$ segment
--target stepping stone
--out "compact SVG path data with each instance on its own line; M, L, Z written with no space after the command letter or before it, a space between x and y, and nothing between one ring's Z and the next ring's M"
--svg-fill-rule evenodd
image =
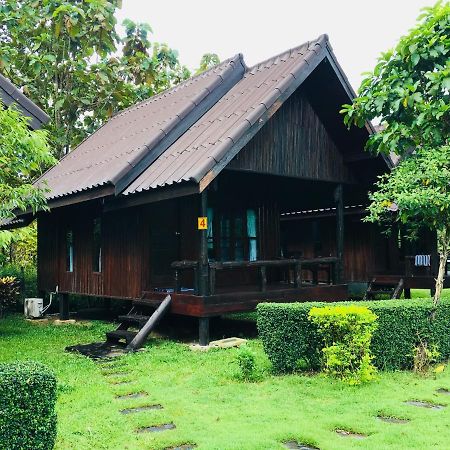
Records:
M301 450L320 450L316 447L296 442L298 441L286 441L288 442L284 442L284 446L288 449Z
M409 419L403 419L395 417L383 416L378 416L377 418L382 421L385 422L390 423L401 424L405 424L409 422Z
M108 380L109 383L118 386L131 384L135 381L133 380Z
M173 447L167 447L163 450L192 450L197 447L195 444L181 444L181 445Z
M126 371L119 371L115 372L111 371L109 372L102 372L101 374L106 377L112 377L116 376L129 375L130 373Z
M163 409L162 405L158 404L153 404L155 405L148 405L139 407L124 409L119 412L123 414L128 414L142 412L152 410L158 410Z
M439 388L438 390L437 388L437 393L441 394L450 395L450 390L445 388Z
M367 437L367 436L363 434L350 431L341 429L336 429L335 432L341 436L344 437L351 437L357 439L363 439Z
M419 401L413 400L415 401L409 401L403 402L406 404L418 407L428 408L429 409L440 410L446 407L444 406L446 405L435 404L430 402L424 401Z
M168 424L164 424L146 427L140 428L135 431L139 433L150 432L159 432L172 429L174 429L177 427L172 423L166 423Z
M116 399L133 399L140 398L148 396L149 395L145 392L139 392L135 393L131 393L122 395L116 395Z

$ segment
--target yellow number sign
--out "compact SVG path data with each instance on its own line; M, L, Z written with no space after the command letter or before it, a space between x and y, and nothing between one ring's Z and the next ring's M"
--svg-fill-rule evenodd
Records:
M201 230L206 230L208 226L208 221L207 217L198 217L198 229Z

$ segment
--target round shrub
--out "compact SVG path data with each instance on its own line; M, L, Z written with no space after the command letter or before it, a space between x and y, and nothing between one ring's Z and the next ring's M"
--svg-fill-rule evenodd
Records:
M0 364L0 449L5 450L48 450L53 448L55 443L57 422L55 410L57 384L55 376L49 368L37 362L20 362L12 364Z

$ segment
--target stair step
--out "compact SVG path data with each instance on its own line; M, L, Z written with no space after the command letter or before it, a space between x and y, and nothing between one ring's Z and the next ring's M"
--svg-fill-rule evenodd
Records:
M155 308L159 307L162 302L162 300L142 299L138 299L140 300L134 300L133 302L133 306L145 306L153 308Z
M117 342L120 340L125 340L128 345L134 338L137 334L137 332L130 331L124 330L114 330L116 331L111 331L106 333L107 340L109 341L113 341Z
M136 324L142 325L149 320L150 316L141 315L137 314L129 314L125 315L122 315L118 317L119 322L134 323L138 323Z

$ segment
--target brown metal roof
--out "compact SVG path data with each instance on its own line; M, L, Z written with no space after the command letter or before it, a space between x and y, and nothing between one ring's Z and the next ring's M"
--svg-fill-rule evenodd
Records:
M174 88L119 113L65 157L38 181L46 180L51 190L48 198L53 199L97 188L98 195L128 195L185 182L199 184L199 191L203 190L271 116L325 58L329 61L348 96L353 97L354 93L336 61L326 35L322 35L317 39L285 52L250 68L246 67L240 54L202 74L184 82Z
M9 106L14 103L19 111L26 116L30 118L29 126L34 129L38 129L49 121L49 116L30 100L5 77L0 74L0 97L4 105Z
M180 84L173 88L120 112L78 146L38 180L36 184L41 184L45 179L50 190L48 200L107 185L126 187L128 177L131 181L181 135L228 91L242 76L245 66L241 55L236 55L213 68Z
M327 39L327 35L322 35L317 40L309 42L267 60L247 70L242 79L233 87L198 121L191 127L133 182L122 192L126 195L185 181L193 181L197 183L226 156L231 147L245 134L288 89L298 86L323 58Z

